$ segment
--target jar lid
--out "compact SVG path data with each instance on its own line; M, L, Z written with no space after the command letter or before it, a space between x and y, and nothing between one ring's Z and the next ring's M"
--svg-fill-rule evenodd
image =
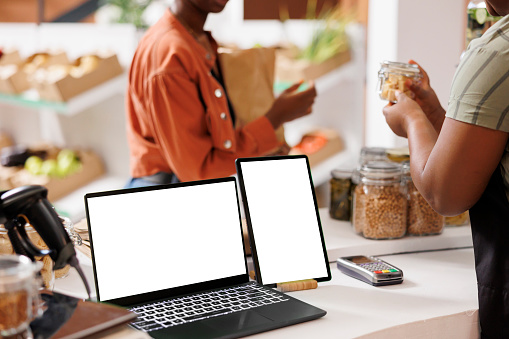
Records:
M410 155L408 146L406 147L394 148L386 150L386 154L389 160L396 162L402 162L407 161L410 159Z
M423 77L418 66L414 64L405 63L399 62L384 61L381 63L381 67L380 74L385 72L402 75L409 77Z
M386 149L382 147L363 147L361 150L361 156L367 155L384 156L385 156L386 152Z
M32 277L37 267L37 264L33 263L28 257L20 255L12 254L6 255L0 255L0 277L2 282L2 286L13 283L20 282L30 277ZM2 290L1 286L0 290Z
M340 179L349 179L353 176L352 175L353 170L340 169L336 169L331 171L331 175L333 178Z
M401 169L401 165L397 163L385 161L370 161L363 165L360 170L361 175L368 178L373 179L384 179L395 178L400 177L402 172Z

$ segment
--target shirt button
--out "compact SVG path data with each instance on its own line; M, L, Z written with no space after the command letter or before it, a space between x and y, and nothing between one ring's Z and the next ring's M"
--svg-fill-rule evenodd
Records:
M226 149L230 149L232 145L232 142L229 140L224 141L224 144L223 144Z
M227 118L227 116L225 112L223 112L220 114L220 118L223 120L226 120Z
M207 53L206 55L206 59L209 60L211 59L211 57L210 53Z
M222 96L222 91L220 89L216 89L214 92L214 93L217 98L221 98Z

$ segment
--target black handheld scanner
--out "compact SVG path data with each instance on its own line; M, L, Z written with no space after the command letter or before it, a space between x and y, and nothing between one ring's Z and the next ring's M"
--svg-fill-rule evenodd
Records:
M89 286L77 260L74 246L58 215L50 203L47 199L47 190L44 186L30 185L16 188L0 193L0 223L4 223L15 252L30 257L33 261L35 256L42 256L48 254L54 262L54 270L63 268L67 263L76 268L82 279L90 296ZM42 250L33 245L29 239L24 227L26 223L30 223L48 246L49 250Z

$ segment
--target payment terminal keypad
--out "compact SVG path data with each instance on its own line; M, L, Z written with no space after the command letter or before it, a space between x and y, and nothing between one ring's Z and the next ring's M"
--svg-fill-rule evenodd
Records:
M380 262L375 262L371 263L367 263L359 264L359 266L371 272L376 273L386 273L397 272L397 270L390 266L384 263Z

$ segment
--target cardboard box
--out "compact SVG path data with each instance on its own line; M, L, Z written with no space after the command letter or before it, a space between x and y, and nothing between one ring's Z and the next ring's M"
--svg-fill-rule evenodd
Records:
M43 175L33 175L24 169L22 169L15 173L11 179L12 187L17 187L27 185L40 185L45 186L48 190L48 198L51 203L67 195L77 189L89 183L104 174L105 170L102 161L98 155L90 151L77 151L79 157L82 164L81 170L64 178L53 178Z
M20 63L0 64L0 92L3 93L13 95L19 94L31 88L31 83L30 79L31 75L41 68L46 68L53 65L62 64L68 64L69 61L65 52L57 51L59 52L42 52L33 54ZM17 57L12 57L11 60L15 61ZM0 60L4 58L3 55Z
M98 59L95 68L79 77L75 77L70 73L59 79L46 81L38 79L34 85L37 90L41 99L51 101L65 101L123 73L123 70L115 54L111 54L106 56L97 56ZM79 67L81 58L78 58L73 65Z
M305 80L314 80L337 68L351 60L351 54L349 50L337 54L321 63L315 63L302 59L296 59L297 52L293 49L282 48L276 51L276 81L292 82L296 82L302 79Z
M15 187L12 182L12 178L21 170L19 167L12 167L0 166L0 190L9 190Z
M303 136L299 144L291 148L289 154L292 155L304 154L308 156L309 162L311 167L315 166L330 157L344 150L344 145L342 140L336 132L332 130L325 129L323 130L319 130L307 133Z
M23 60L22 59L18 51L16 50L3 50L0 59L0 65L5 65L12 64L16 65L21 64Z
M0 67L0 92L5 94L14 95L19 94L29 89L30 85L28 81L26 73L19 69L18 65L4 65Z

